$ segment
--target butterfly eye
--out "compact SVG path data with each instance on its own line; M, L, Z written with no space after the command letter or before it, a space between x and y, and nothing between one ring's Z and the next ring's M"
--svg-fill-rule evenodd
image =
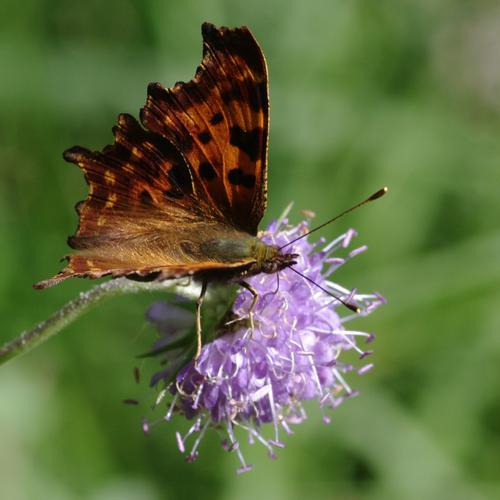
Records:
M262 270L263 272L268 274L272 274L276 273L279 269L278 263L274 261L265 261L262 265Z

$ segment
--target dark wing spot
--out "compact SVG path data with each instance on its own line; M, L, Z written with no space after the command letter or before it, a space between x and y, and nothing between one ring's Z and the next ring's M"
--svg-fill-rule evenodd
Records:
M241 184L241 179L243 175L243 173L241 169L237 168L230 170L228 177L229 181L234 185L238 185Z
M214 114L210 120L210 124L215 125L216 125L223 121L223 115L219 112L218 112Z
M200 133L199 133L198 137L200 141L204 144L208 144L211 141L212 137L209 131L204 131Z
M199 171L201 178L209 181L212 180L217 177L217 174L211 163L207 162L202 162L199 167Z
M140 195L140 200L142 205L147 206L152 206L153 204L153 200L151 195L148 190L143 190Z
M228 177L231 184L236 185L240 185L246 188L250 189L254 187L256 179L254 174L246 174L239 168L235 168L230 171Z
M174 186L179 190L186 190L191 188L191 178L189 170L186 164L176 163L170 169L168 173L168 177Z
M243 130L238 126L233 126L230 130L230 143L246 153L252 161L257 161L261 154L262 129L258 127L248 132Z
M236 101L240 102L244 100L239 86L231 86L233 87L229 90L225 91L221 93L221 97L223 101L226 105L230 105L231 101Z

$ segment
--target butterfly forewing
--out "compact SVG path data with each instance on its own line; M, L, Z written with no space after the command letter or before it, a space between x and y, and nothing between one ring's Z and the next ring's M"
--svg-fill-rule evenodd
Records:
M85 276L89 277L135 275L144 276L160 273L163 278L192 274L213 269L229 269L254 262L253 256L245 255L246 238L255 234L266 204L266 166L268 123L268 101L266 64L259 46L247 28L219 29L206 23L202 27L204 43L203 61L192 81L178 84L167 90L157 84L149 85L147 102L141 113L142 126L130 115L122 114L113 130L115 142L101 151L94 152L77 146L65 152L64 158L82 168L89 187L89 196L78 204L79 224L76 234L67 241L76 252L69 255L67 267L53 278L34 285L39 288L53 285L70 276ZM214 251L220 247L205 242L239 240L237 255Z
M252 234L256 234L258 224L262 217L266 206L266 168L269 112L267 67L264 57L257 43L247 28L217 29L206 22L202 28L204 45L202 63L192 81L186 83L180 82L170 89L164 89L160 84L151 84L148 89L147 103L141 112L141 119L144 126L166 137L179 146L192 167L193 177L199 180L206 197L224 212L225 217L237 227Z

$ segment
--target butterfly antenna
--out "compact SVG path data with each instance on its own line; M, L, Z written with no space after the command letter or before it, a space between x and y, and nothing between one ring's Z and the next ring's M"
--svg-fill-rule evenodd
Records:
M323 287L307 276L303 274L293 267L287 267L296 273L306 280L320 289L324 292L338 301L350 310L358 314L362 310L357 306L344 300Z
M308 232L296 238L282 246L278 248L280 250L294 243L299 240L308 236L312 233L339 219L345 215L364 205L381 197L388 192L388 187L384 187L373 194L364 200L349 208L345 210L336 216L322 224L314 228Z

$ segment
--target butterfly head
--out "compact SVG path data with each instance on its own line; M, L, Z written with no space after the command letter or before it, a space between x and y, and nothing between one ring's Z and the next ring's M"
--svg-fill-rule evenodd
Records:
M257 263L258 272L263 272L268 274L272 274L295 264L298 254L290 253L283 253L277 246L271 245L267 245L259 241L255 249L255 256Z
M272 274L291 266L297 263L296 261L298 254L287 253L283 254L276 248L276 254L261 263L262 272L269 274Z

